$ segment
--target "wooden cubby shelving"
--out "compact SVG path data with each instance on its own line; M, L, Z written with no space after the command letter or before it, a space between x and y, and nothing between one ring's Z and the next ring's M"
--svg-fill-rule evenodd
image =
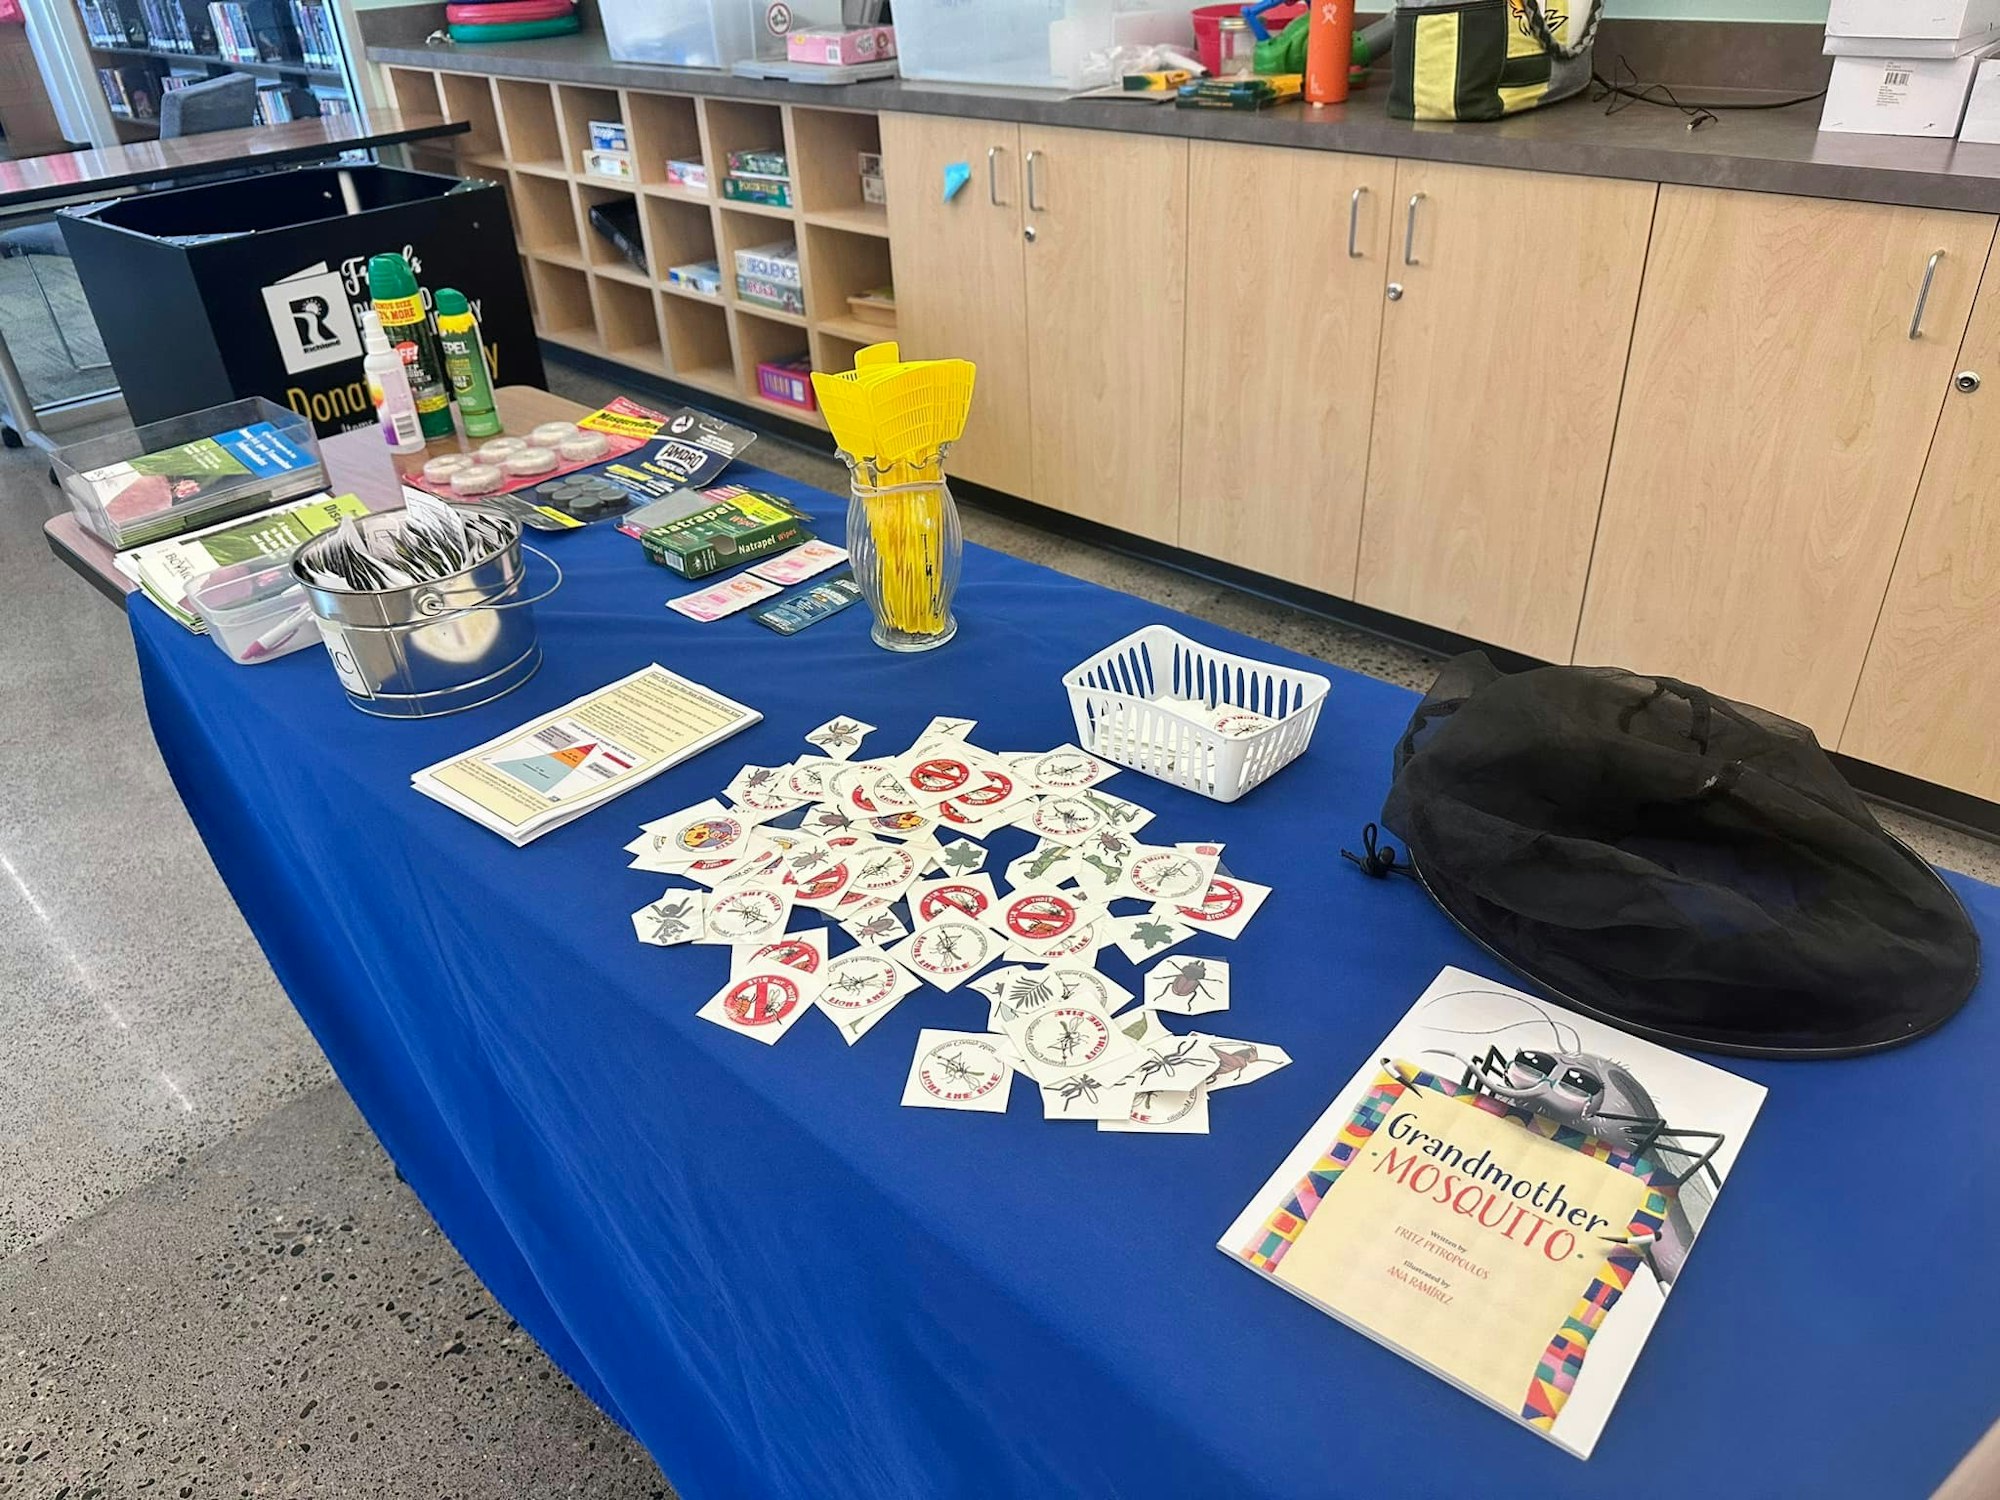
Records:
M818 414L767 401L758 392L756 363L807 354L818 369L846 370L863 344L895 337L895 328L854 318L846 299L891 281L886 210L863 200L857 154L880 151L880 128L874 113L391 67L384 69L391 96L406 107L427 106L473 122L470 133L449 139L454 171L500 181L506 186L538 330L544 339L794 420L824 427ZM803 317L741 303L734 294L734 250L787 240L798 243L805 307ZM785 149L794 203L786 208L730 201L721 192L730 150ZM635 176L628 182L584 173L590 120L622 120L630 143ZM588 220L592 205L619 200L636 201L647 266L638 271ZM667 267L716 259L723 286L714 298L666 283ZM709 176L706 191L669 185L664 164L669 159L702 161Z

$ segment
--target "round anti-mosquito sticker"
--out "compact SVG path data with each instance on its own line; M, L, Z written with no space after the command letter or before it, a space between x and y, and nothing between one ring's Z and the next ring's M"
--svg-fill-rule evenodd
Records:
M901 891L917 873L917 859L906 849L899 847L881 847L854 857L850 866L850 885L853 890L868 895L892 895Z
M750 965L778 964L809 973L817 972L821 962L819 950L811 943L797 937L784 937L765 944L753 953L749 961Z
M1191 922L1213 924L1227 921L1241 911L1244 904L1244 895L1240 887L1230 880L1219 876L1211 879L1200 906L1196 907L1183 906L1178 908L1179 915Z
M1052 941L1075 927L1079 917L1077 907L1065 897L1054 893L1030 893L1009 901L1003 911L1003 919L1008 930L1017 936L1032 941Z
M1202 889L1202 869L1198 862L1175 850L1155 850L1139 856L1127 866L1126 879L1132 887L1148 898L1156 900L1175 900L1192 896Z
M845 955L831 964L818 998L820 1005L841 1009L865 1010L887 1001L897 992L899 971L888 959L858 953Z
M749 940L763 937L785 918L786 904L784 898L771 891L760 889L735 891L713 898L709 907L708 924L711 930L726 938Z
M971 973L982 967L991 955L996 940L987 930L968 922L946 921L919 930L909 941L908 950L911 961L931 972L946 977Z
M919 915L923 921L930 921L946 910L955 910L967 916L975 917L981 914L989 904L986 894L976 886L955 883L933 887L924 893L919 902Z
M782 975L757 974L748 976L734 984L726 991L723 1000L723 1010L738 1024L748 1027L774 1024L784 1019L799 1003L800 991L794 982Z
M1072 1068L1088 1064L1105 1055L1110 1046L1113 1033L1110 1023L1099 1012L1072 1005L1057 1005L1041 1011L1017 1035L1022 1052L1031 1062L1063 1068Z
M992 1044L978 1039L959 1038L936 1043L919 1058L915 1071L920 1087L935 1099L950 1103L961 1103L990 1095L1006 1078L1006 1066Z

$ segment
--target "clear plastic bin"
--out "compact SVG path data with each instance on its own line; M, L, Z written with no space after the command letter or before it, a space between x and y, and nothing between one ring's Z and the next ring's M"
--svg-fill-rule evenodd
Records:
M63 447L52 455L52 466L80 524L117 551L230 519L324 487L324 473L310 420L262 398L248 398L134 428L127 428Z
M620 61L690 67L723 68L758 57L781 59L786 55L785 33L769 31L768 18L777 13L789 18L788 30L842 25L841 0L794 0L787 6L771 5L768 0L600 0L599 11L610 56Z
M211 570L189 583L187 605L204 620L209 635L233 661L248 664L271 660L320 642L310 601L293 570L290 554L263 556Z
M1135 5L1117 0L899 0L894 12L900 71L905 78L1043 88L1068 88L1078 82L1084 58L1115 44L1174 43L1192 53L1192 10L1184 6Z

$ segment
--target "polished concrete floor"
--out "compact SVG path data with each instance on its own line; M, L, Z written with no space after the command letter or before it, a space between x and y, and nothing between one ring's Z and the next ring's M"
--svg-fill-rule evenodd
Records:
M457 1497L461 1500L577 1495L623 1500L671 1493L648 1457L575 1390L498 1308L393 1173L279 989L184 816L150 741L124 617L47 556L39 531L51 496L41 459L0 453L0 952L0 1500L121 1500L127 1496ZM1436 659L1282 607L973 510L967 536L1321 658L1417 687L1427 683ZM1992 844L1888 812L1888 823L1936 862L1994 879L2000 869ZM831 488L844 483L831 459L767 440L756 461ZM556 389L595 404L614 388L556 368Z

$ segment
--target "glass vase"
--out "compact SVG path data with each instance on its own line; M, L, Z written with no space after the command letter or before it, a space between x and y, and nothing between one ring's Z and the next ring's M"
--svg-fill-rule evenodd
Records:
M873 615L872 639L885 649L903 652L925 651L947 643L957 631L951 608L962 568L962 535L956 506L941 471L941 453L921 462L898 464L883 472L843 454L850 468L851 487L846 538L853 575Z

